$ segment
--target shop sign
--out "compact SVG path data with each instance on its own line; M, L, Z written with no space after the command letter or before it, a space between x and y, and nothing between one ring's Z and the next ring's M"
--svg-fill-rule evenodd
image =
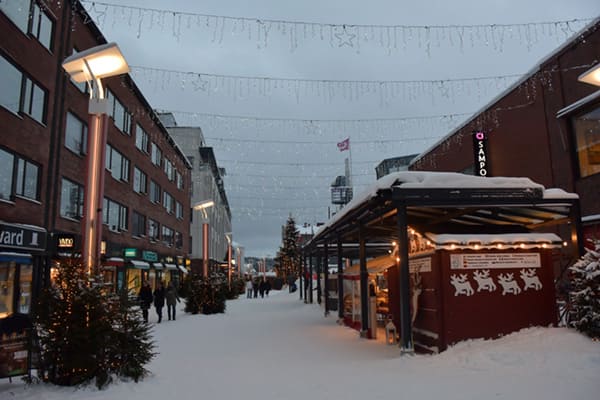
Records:
M451 269L455 270L474 269L514 269L537 268L541 268L541 259L539 253L474 253L472 254L450 254L450 261Z
M164 258L164 262L169 263L173 263L173 259L174 261L173 257L169 256L168 256Z
M74 248L75 236L71 234L59 234L55 237L57 237L57 248L61 250L71 250Z
M426 257L424 258L414 259L410 259L409 262L409 269L410 273L414 273L431 272L432 270L431 261L431 257Z
M142 251L142 259L146 261L154 262L158 261L158 256L156 252L148 251Z
M136 257L137 255L137 249L135 248L125 248L124 251L124 257Z
M34 230L20 225L7 224L0 224L0 247L28 250L46 250L46 233L41 231Z
M475 175L484 177L486 176L490 176L490 169L488 157L487 142L487 135L481 131L477 131L473 133L474 154L475 168Z

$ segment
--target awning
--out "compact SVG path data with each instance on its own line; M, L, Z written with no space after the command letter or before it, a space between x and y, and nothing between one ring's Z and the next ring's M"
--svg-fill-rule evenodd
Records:
M164 268L164 264L160 262L153 262L152 265L153 268L157 270L162 270Z
M188 270L184 267L180 265L177 266L179 270L185 274L189 273L188 272Z
M103 266L111 266L120 267L124 266L125 262L126 261L122 258L116 257L111 257L102 263Z
M150 267L149 263L144 261L129 259L128 261L132 264L134 268L141 269L149 269Z
M32 255L27 253L5 252L0 252L0 262L13 262L23 264L31 264L32 262Z
M383 271L395 265L396 261L394 256L389 255L382 256L367 260L367 269L369 274L378 273ZM343 270L343 275L360 275L360 264L355 264L348 268Z
M177 268L178 267L174 264L170 264L166 263L163 265L168 269L172 270L176 270Z

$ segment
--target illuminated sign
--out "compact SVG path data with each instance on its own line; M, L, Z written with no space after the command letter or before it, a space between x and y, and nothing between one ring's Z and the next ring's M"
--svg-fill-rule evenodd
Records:
M142 251L142 259L147 261L154 262L158 261L158 256L156 252L148 251Z
M487 145L487 135L481 131L473 132L474 156L475 166L475 175L484 177L486 176L490 176L490 168L488 156Z
M74 237L72 236L59 236L58 239L58 245L57 243L58 248L65 249L72 249L74 246Z
M124 251L124 256L127 257L136 257L137 255L137 249L135 248L125 248Z

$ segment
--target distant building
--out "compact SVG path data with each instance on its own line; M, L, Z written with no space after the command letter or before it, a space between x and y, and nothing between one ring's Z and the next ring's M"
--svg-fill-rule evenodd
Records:
M411 155L396 157L385 159L381 162L375 167L376 175L377 179L378 179L393 172L404 171L408 170L409 163L419 154L413 154Z

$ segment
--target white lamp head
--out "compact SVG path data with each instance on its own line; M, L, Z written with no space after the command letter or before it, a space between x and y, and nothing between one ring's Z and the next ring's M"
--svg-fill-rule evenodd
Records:
M124 74L129 72L129 67L120 50L115 42L97 46L81 52L76 53L66 58L62 65L65 70L71 77L76 82L80 83L89 81L93 79L97 79Z
M205 201L197 203L193 206L193 209L196 210L203 210L210 207L214 206L214 201L210 200L209 201Z
M600 86L600 63L599 63L579 76L578 81L586 83L597 86Z

